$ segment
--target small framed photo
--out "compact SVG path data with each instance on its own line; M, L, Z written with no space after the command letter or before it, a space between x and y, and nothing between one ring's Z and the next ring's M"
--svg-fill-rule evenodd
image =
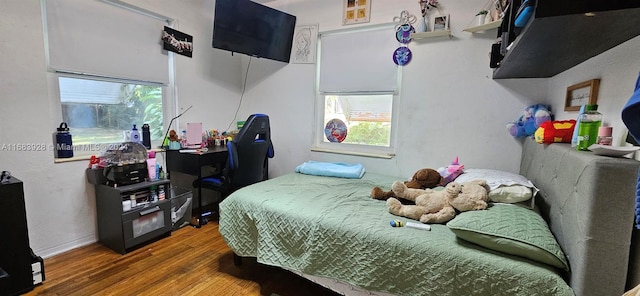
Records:
M433 31L444 31L449 30L449 16L448 14L446 15L437 15L433 17L433 21L431 25L432 25Z
M591 80L585 81L568 87L566 92L565 111L579 111L582 105L592 104L596 104L598 95L600 79L593 79Z
M368 23L370 20L371 0L344 0L343 9L343 25L355 24L360 23Z

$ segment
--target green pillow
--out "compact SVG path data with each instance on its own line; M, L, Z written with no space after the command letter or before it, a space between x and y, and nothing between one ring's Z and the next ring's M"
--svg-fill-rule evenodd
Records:
M447 223L448 228L452 230L458 238L480 245L486 248L505 253L524 257L560 268L570 270L565 256L543 218L536 212L516 205L504 204L495 204L486 210L463 212Z

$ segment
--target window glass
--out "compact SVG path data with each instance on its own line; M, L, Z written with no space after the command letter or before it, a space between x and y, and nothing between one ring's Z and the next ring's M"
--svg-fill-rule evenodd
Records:
M391 122L393 95L325 95L324 113L325 133L324 142L336 142L348 144L370 145L374 146L389 147L391 139Z
M74 146L79 145L124 142L126 133L135 125L142 136L142 124L149 124L152 146L159 146L163 131L163 91L162 86L137 82L123 82L62 77L58 78L63 121L67 123L70 129ZM81 150L74 153L83 154ZM95 150L88 154L96 154Z

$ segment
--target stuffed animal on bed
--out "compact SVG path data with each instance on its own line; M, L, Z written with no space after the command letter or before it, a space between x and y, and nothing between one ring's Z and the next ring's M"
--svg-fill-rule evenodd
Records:
M415 172L410 181L403 182L405 186L409 188L416 189L421 189L434 188L438 186L443 184L443 178L438 171L429 168L425 168L419 170ZM386 200L392 197L396 197L392 190L386 191L377 186L372 189L371 196L374 199L382 200Z
M445 167L441 167L437 170L442 177L443 177L443 182L438 185L443 186L444 186L449 183L456 179L458 176L464 172L464 165L459 164L459 161L457 156L451 163L449 166Z
M446 223L455 217L458 212L487 209L487 204L489 188L485 180L475 180L473 181L459 183L454 181L446 185L445 190L423 189L411 189L401 182L394 182L392 189L396 196L409 200L415 201L415 205L408 205L402 204L397 198L390 198L386 201L389 212L392 214L409 218L425 223Z
M527 107L523 113L517 121L508 123L506 127L509 133L514 137L525 137L533 135L539 126L544 122L551 120L551 113L548 105L540 104L536 104Z

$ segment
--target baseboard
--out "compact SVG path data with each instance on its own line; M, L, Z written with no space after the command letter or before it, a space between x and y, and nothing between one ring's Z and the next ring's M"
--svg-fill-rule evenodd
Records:
M73 249L88 245L97 242L97 238L93 235L87 235L87 236L80 238L70 242L47 248L41 249L32 249L36 255L46 259Z

